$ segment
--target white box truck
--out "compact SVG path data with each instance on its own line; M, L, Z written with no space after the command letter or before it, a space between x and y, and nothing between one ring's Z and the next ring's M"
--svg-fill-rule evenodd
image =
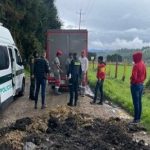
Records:
M53 61L56 55L57 50L60 49L63 53L62 57L60 59L61 65L63 72L61 75L61 83L60 87L68 87L65 75L65 64L66 60L68 57L69 53L77 53L80 57L82 49L87 51L86 54L88 54L88 31L86 30L56 30L50 29L52 30L48 30L47 35L46 42L46 46L47 58L51 66L53 65ZM53 70L51 70L50 76L48 79L49 84L53 85L55 84L55 80L53 72Z
M10 32L7 28L3 27L1 23L0 26L0 110L1 110L7 106L10 102L12 102L15 96L18 95L22 96L24 94L25 82L24 68L22 60L19 52L14 41Z

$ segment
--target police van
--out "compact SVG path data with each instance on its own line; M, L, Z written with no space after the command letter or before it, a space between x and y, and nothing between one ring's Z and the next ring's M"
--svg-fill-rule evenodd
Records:
M24 93L25 85L25 81L24 68L22 60L19 52L12 37L10 32L7 28L3 27L1 23L0 24L0 110L1 110L5 107L11 102L12 102L15 96L18 95L22 96Z

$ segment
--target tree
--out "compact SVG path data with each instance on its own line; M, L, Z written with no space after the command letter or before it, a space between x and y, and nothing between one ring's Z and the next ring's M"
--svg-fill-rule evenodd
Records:
M44 49L45 45L45 34L48 29L58 29L61 27L61 23L59 19L57 14L57 10L54 4L54 0L1 0L0 5L0 19L3 24L8 28L9 28L19 48L21 53L24 58L28 59L31 54L35 49L39 51L39 52Z
M110 62L122 62L122 56L118 54L114 54L112 55L107 55L107 61Z
M94 60L96 59L96 53L92 52L89 52L88 55L88 60L91 60L89 61Z

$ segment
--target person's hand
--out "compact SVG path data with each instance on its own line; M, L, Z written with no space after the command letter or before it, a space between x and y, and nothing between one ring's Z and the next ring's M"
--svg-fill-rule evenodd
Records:
M65 77L67 81L68 79L67 74Z
M34 79L34 75L32 75L31 78Z

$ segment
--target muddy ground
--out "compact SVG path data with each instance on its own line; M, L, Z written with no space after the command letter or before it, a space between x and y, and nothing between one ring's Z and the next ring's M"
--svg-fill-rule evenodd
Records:
M147 145L150 143L150 139L146 132L144 128L140 126L128 126L128 121L133 118L120 108L109 105L106 102L103 106L99 105L90 105L91 98L87 97L82 98L82 97L79 98L79 102L77 107L70 108L66 106L69 97L68 93L64 93L60 96L55 96L48 86L47 89L47 95L46 100L47 104L47 108L43 110L40 109L41 105L39 100L38 110L34 110L34 102L28 99L29 84L27 81L25 96L20 98L13 102L0 116L0 149L9 149L15 150L22 149L46 149L44 150L53 149L67 149L95 149L99 150L110 149L134 149L146 149L144 150L150 149Z

